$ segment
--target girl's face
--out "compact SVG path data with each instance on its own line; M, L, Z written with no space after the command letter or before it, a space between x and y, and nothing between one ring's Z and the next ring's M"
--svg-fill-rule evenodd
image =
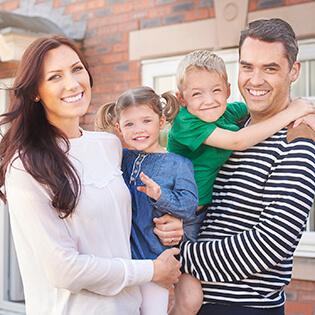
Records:
M164 116L161 117L156 113L153 110L149 105L142 104L128 107L123 110L120 114L120 119L118 124L116 125L119 133L121 134L125 142L128 146L133 148L139 151L152 152L160 152L165 150L159 145L158 139L159 137L159 131L165 127L166 121Z
M41 71L38 82L38 92L37 96L40 100L45 110L48 121L67 133L71 127L77 128L79 121L79 117L85 114L88 108L91 98L91 91L89 75L75 51L66 45L62 45L57 48L48 51L45 55Z

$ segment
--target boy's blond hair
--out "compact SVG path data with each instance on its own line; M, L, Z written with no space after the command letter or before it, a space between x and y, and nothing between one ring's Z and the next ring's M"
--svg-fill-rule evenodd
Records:
M222 58L208 50L196 50L186 55L180 62L178 66L176 74L178 92L182 93L185 87L186 76L193 71L200 70L204 70L208 71L212 73L215 72L221 76L226 82L228 85L228 81L227 74L225 64Z

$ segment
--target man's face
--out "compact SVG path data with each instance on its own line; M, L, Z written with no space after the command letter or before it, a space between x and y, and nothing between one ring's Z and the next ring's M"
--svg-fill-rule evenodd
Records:
M253 123L266 119L272 116L276 113L286 108L289 102L290 84L298 78L300 67L300 63L296 61L290 71L288 61L285 55L285 49L282 43L278 42L269 43L248 37L245 39L240 52L240 65L238 83L239 89L246 103L252 118Z

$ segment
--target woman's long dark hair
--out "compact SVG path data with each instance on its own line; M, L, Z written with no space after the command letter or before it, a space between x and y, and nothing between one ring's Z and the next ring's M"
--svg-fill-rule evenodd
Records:
M26 50L22 56L11 92L9 111L0 116L0 126L7 127L0 143L0 187L5 186L5 175L10 163L15 155L20 158L27 172L36 180L48 188L51 196L51 204L58 211L61 218L65 218L73 212L78 202L81 189L81 184L79 176L67 156L69 149L69 141L63 132L48 122L42 103L34 101L38 91L38 80L41 73L43 61L46 53L51 50L63 45L70 47L78 56L89 74L91 87L92 79L87 62L77 45L67 38L60 35L48 35L36 39ZM6 203L5 193L0 191L0 198Z

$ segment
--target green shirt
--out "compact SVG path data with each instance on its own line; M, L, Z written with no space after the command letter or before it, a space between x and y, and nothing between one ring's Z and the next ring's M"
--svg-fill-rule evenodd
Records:
M242 102L228 103L225 113L216 121L209 123L201 120L187 111L187 108L181 107L178 114L173 122L172 127L168 135L168 139L167 150L174 153L181 155L189 159L193 163L195 179L198 187L199 205L204 205L212 202L212 198L213 184L220 167L224 164L231 154L233 150L227 150L202 144L214 130L217 127L233 131L239 131L237 123L247 116L247 106Z

